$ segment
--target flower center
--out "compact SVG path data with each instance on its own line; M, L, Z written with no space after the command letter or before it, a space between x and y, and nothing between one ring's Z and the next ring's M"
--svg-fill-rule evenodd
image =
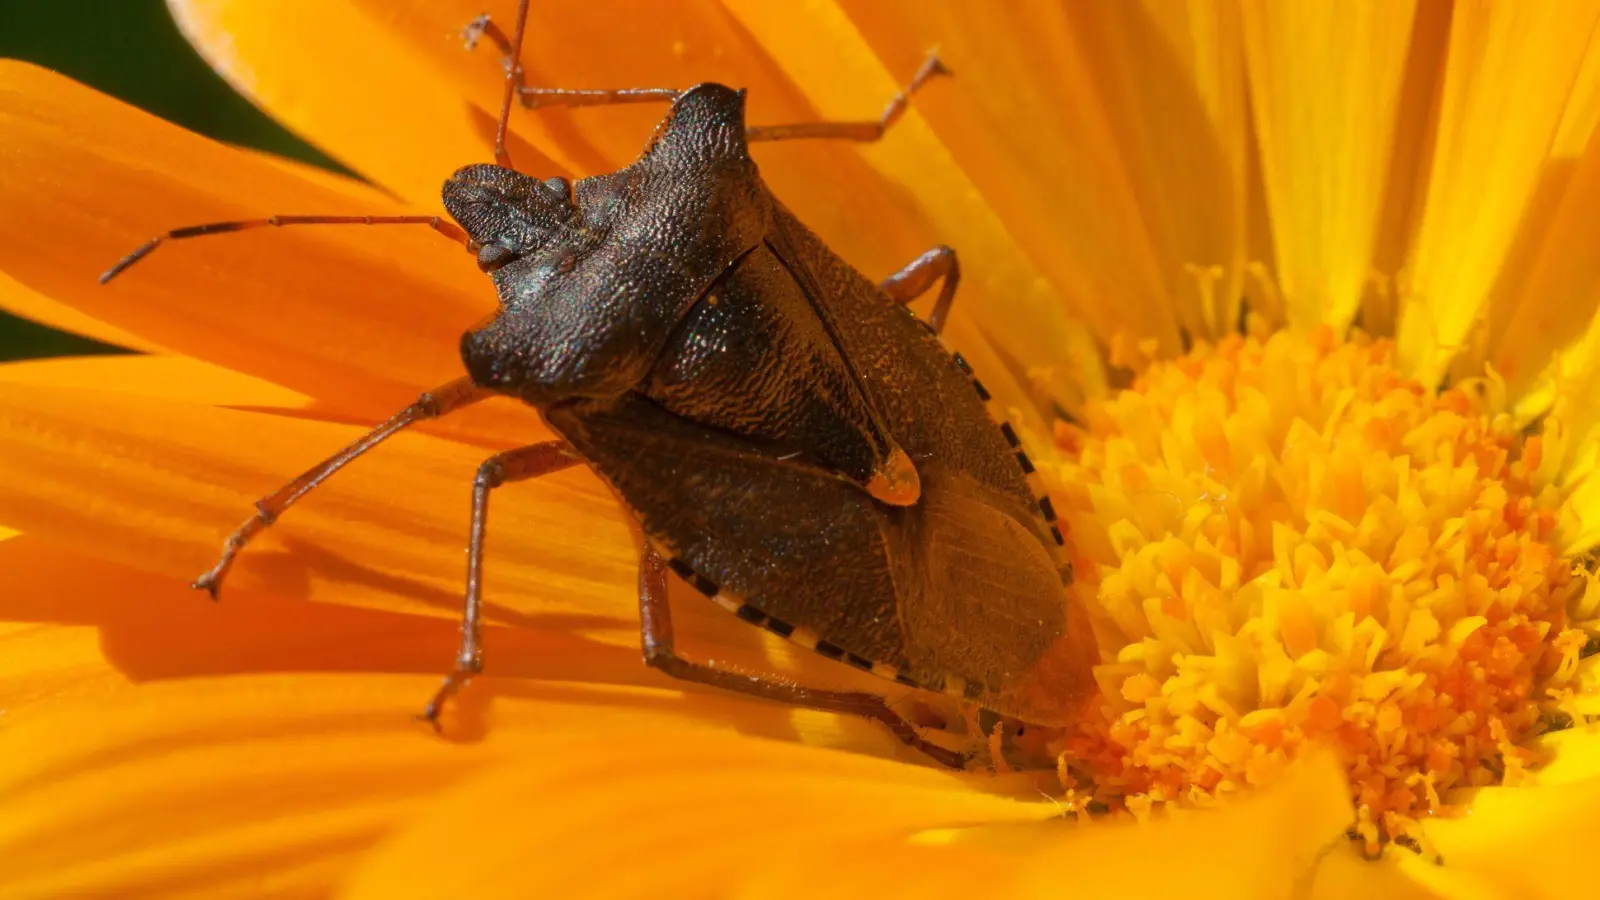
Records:
M1103 657L1096 674L1104 695L1084 722L1054 742L1066 781L1088 780L1093 798L1139 812L1169 799L1201 802L1227 791L1265 783L1309 744L1333 745L1345 763L1366 842L1417 836L1418 817L1449 812L1448 790L1515 780L1537 759L1520 744L1549 725L1572 679L1585 636L1568 625L1566 604L1583 582L1553 542L1561 500L1551 465L1540 465L1544 438L1523 434L1501 408L1494 380L1476 379L1437 392L1397 372L1392 343L1355 334L1343 342L1327 329L1300 336L1259 329L1145 368L1130 387L1086 409L1081 424L1058 424L1055 437L1067 461L1047 473L1073 537L1080 590L1091 592Z

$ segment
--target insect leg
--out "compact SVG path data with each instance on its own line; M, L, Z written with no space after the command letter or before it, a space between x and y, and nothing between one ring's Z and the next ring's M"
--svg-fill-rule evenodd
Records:
M443 217L426 215L373 216L297 215L275 215L264 218L211 223L177 228L151 239L120 260L99 276L99 284L105 284L148 255L167 241L262 228L296 225L426 225L448 238L472 250L470 238L462 229Z
M468 50L473 49L479 39L486 39L500 51L513 86L513 92L524 108L531 109L552 106L578 107L645 102L672 102L683 93L676 89L654 88L613 89L609 90L542 88L528 87L520 64L513 66L513 60L519 55L513 46L513 41L485 12L467 25L463 31Z
M508 483L536 478L576 465L582 461L565 441L554 440L510 450L491 457L481 464L474 480L468 549L468 565L461 630L462 637L454 670L445 679L420 716L438 728L438 718L444 704L483 669L480 622L482 562L489 494L495 488Z
M506 74L500 113L497 124L494 147L495 163L505 168L514 168L505 146L511 105L524 83L520 57L530 0L520 0L512 38L508 41L502 32L490 22L487 14L482 15L464 31L469 49L475 44L477 36L486 35L503 51Z
M951 73L937 57L936 51L930 51L923 63L904 88L895 95L875 121L840 122L818 122L746 127L747 141L810 139L833 139L863 142L877 141L905 112L911 96L932 76Z
M514 168L505 147L511 105L515 99L528 109L550 106L590 106L640 102L674 101L680 95L680 91L669 89L571 90L527 87L520 59L529 4L527 0L520 0L513 31L509 38L487 13L480 15L462 30L468 50L475 47L478 40L485 38L501 52L506 73L506 78L494 149L496 164L506 168Z
M881 697L871 693L821 690L769 678L718 669L708 665L689 662L676 655L667 588L667 562L647 545L641 556L639 581L642 642L645 663L674 678L808 708L868 718L880 722L903 741L950 768L964 768L966 755L932 744L921 737L910 723L893 711Z
M948 312L953 302L960 274L957 256L949 246L939 245L927 251L900 270L882 281L878 286L896 302L902 305L908 304L928 291L936 280L942 282L941 290L927 321L935 332L942 332Z
M255 514L236 529L225 541L220 559L212 568L193 582L194 588L207 590L215 600L221 584L239 552L261 531L273 524L282 513L335 472L393 435L416 422L445 415L489 396L489 392L476 386L467 378L461 378L419 396L417 400L357 440L272 493L257 501Z
M576 107L648 102L673 102L682 94L681 90L664 88L646 88L586 90L524 87L520 89L519 94L523 107L530 109L553 106Z

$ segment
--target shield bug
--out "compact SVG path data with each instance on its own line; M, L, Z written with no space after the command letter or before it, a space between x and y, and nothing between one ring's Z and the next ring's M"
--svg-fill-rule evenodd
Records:
M479 616L487 500L497 486L584 464L609 484L643 532L638 592L645 662L675 677L809 707L868 716L947 764L963 758L927 742L876 693L818 690L690 662L676 655L666 589L670 571L744 620L845 664L914 688L944 692L1027 722L1062 725L1090 690L1093 637L1067 590L1071 576L1053 511L1013 430L990 414L988 393L960 355L946 350L939 336L959 279L955 253L939 246L876 285L831 251L767 190L747 149L752 142L803 138L875 141L902 113L911 94L942 67L932 55L877 121L746 126L743 92L710 82L684 90L565 91L524 87L518 57L528 7L524 0L511 38L484 17L468 26L469 41L487 37L504 53L507 75L492 164L466 165L442 186L443 203L452 218L285 216L180 228L144 244L101 277L107 282L165 241L261 227L312 224L426 224L472 251L498 293L498 312L461 338L465 377L426 394L354 443L258 502L256 512L227 539L219 562L194 583L215 595L238 551L332 473L405 427L497 394L536 407L559 439L500 453L483 462L474 481L461 642L455 665L423 714L436 723L442 705L483 668ZM572 183L517 172L504 149L507 121L516 99L529 106L663 101L671 108L633 165ZM906 304L939 285L930 319L917 319Z

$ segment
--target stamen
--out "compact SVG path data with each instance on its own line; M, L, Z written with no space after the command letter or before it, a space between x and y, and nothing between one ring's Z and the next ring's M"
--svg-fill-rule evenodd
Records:
M1354 829L1371 848L1394 839L1420 847L1419 817L1452 813L1452 790L1522 780L1541 760L1525 743L1556 720L1582 720L1571 699L1587 637L1570 622L1596 616L1600 597L1596 576L1561 554L1562 493L1551 486L1564 445L1558 421L1530 435L1507 413L1505 383L1492 371L1439 392L1400 374L1392 343L1322 329L1302 335L1233 336L1145 368L1129 388L1087 409L1084 426L1057 423L1057 444L1068 463L1041 466L1082 561L1080 588L1093 594L1104 632L1115 636L1097 673L1105 695L1095 715L1051 746L1094 780L1095 797L1138 813L1167 800L1198 802L1270 780L1306 747L1332 744L1345 764L1360 817Z

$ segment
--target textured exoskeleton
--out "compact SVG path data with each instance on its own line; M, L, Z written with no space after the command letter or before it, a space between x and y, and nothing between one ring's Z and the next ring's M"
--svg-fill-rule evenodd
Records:
M1092 689L1093 637L1068 588L1070 575L1051 507L1028 485L1029 460L988 412L982 387L927 325L833 253L770 194L747 151L743 92L707 83L682 93L637 162L617 172L568 184L486 164L460 169L444 187L445 206L475 242L499 293L500 311L462 339L462 355L474 383L531 403L636 515L648 540L699 588L753 621L843 661L907 683L966 696L992 710L1042 724L1063 724Z

